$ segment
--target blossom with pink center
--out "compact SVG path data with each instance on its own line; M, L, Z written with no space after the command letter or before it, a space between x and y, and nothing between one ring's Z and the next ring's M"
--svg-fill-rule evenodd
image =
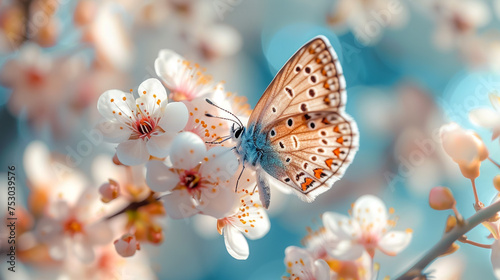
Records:
M327 212L323 215L323 224L339 241L336 247L329 252L332 257L341 260L352 260L360 258L366 250L373 258L376 248L388 255L394 256L407 247L411 240L412 236L412 232L409 228L405 231L390 231L396 222L388 219L387 209L384 203L377 197L370 195L364 195L355 202L352 211L352 218L337 213Z
M285 251L285 257L284 262L290 277L285 279L296 280L294 279L307 280L329 280L334 279L331 275L329 266L325 260L321 259L314 259L310 252L305 249L299 247L293 246L288 246Z
M176 101L182 101L184 100L191 101L196 98L201 96L210 97L218 92L223 92L223 88L221 84L215 84L210 76L204 74L202 70L198 64L192 64L181 56L173 51L168 49L160 50L158 57L155 61L155 66L156 74L159 76L171 93L170 98Z
M61 104L65 104L71 97L71 88L74 84L78 75L82 73L84 69L83 63L74 57L56 57L43 53L40 47L31 43L26 43L20 48L18 57L7 61L0 70L0 84L13 90L9 99L8 108L14 115L18 115L22 112L26 112L28 120L38 126L43 125L45 121L49 121L54 125L58 124L62 112L60 108Z
M192 132L182 132L176 136L173 142L170 157L170 162L163 162L155 160L148 162L146 178L149 186L153 191L171 193L163 198L165 209L169 216L175 219L186 218L198 213L203 213L217 218L226 213L227 209L222 202L231 201L234 194L233 186L228 185L238 167L238 160L236 156L230 149L222 147L215 147L207 151L206 146L202 139Z
M95 221L93 216L90 212L97 200L97 196L94 189L86 189L81 195L76 203L72 205L62 198L51 203L46 214L42 218L37 225L36 232L39 240L49 246L49 252L51 257L56 260L61 260L65 258L69 251L81 261L87 263L93 261L95 256L94 251L94 247L99 246L103 246L112 240L113 234L109 224L101 221Z
M254 193L242 188L239 191L239 200L234 200L237 202L231 214L217 221L217 226L219 233L224 235L224 239L227 251L233 258L240 260L244 260L248 258L249 254L249 247L245 237L253 240L261 238L267 234L270 229L270 222L266 212L260 203L257 189ZM225 203L231 203L226 201Z
M170 144L177 133L185 127L188 119L188 112L184 104L177 102L169 103L165 89L159 80L151 78L145 81L139 86L138 98L134 98L133 93L126 93L119 90L108 90L99 97L97 108L106 121L100 123L98 127L107 141L116 143L120 143L117 148L118 159L125 165L138 165L147 162L150 156L161 158L166 157L170 150Z

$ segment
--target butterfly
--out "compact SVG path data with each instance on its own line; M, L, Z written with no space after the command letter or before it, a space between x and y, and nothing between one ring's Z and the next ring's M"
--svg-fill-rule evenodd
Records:
M270 185L293 192L306 202L312 202L317 196L331 188L335 182L341 178L352 161L358 148L359 135L356 123L345 111L346 95L346 84L338 57L326 37L318 35L299 49L284 65L267 88L251 114L246 127L238 120L231 128L231 138L236 144L235 150L243 164L243 169L247 167L255 169L257 176L257 184L262 204L267 210L270 203ZM211 101L207 100L210 104L214 105Z

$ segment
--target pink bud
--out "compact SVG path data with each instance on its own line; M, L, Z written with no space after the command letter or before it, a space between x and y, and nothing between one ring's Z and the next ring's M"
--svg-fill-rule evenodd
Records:
M124 234L121 238L114 241L114 245L117 253L121 256L124 257L130 257L134 255L137 250L140 250L140 245L137 241L134 235L127 233L128 234Z
M120 190L118 182L115 181L109 178L109 182L104 184L100 186L99 191L101 195L101 200L105 203L109 202L114 199L118 197L120 194Z
M431 189L429 196L429 204L433 209L438 210L445 210L450 209L454 206L456 202L450 189L446 187L435 187Z

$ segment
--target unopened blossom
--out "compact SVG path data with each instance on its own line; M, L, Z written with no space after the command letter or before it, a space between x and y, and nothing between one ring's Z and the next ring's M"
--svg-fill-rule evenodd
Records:
M207 151L206 146L202 139L192 132L182 132L174 139L170 156L170 163L153 160L147 163L147 177L148 186L153 190L159 192L171 192L163 200L168 215L175 219L185 218L201 212L217 218L228 211L220 204L229 196L234 195L234 186L228 187L229 180L233 177L238 167L238 161L236 156L230 149L222 147L215 147Z
M258 194L258 190L251 192L245 189L239 189L239 202L234 209L231 214L217 221L217 226L219 233L224 235L224 239L227 251L233 258L240 260L244 260L248 258L249 254L249 248L245 237L253 240L261 238L266 235L270 228L270 222L266 212L260 203L260 200ZM221 201L221 203L232 203L230 202L225 202Z
M446 152L453 160L459 164L466 163L470 163L478 160L481 161L485 160L488 156L488 151L483 142L475 132L471 130L466 130L455 123L451 123L441 127L440 134L443 147Z
M330 268L326 261L322 259L314 259L310 252L304 249L294 246L288 246L285 251L285 257L284 261L287 271L290 276L285 278L286 279L293 280L297 279L304 280L325 280L338 279L332 277L330 272Z
M500 136L500 97L495 93L490 93L489 98L490 102L493 108L480 108L474 109L470 111L469 116L471 122L479 126L490 130L493 132L492 137L492 141Z
M134 235L126 233L118 239L114 241L114 245L117 253L123 257L128 257L132 256L137 252L135 251L140 250L140 245L137 241Z
M342 260L352 260L360 258L366 250L373 258L376 248L389 256L394 256L406 248L410 242L412 237L412 232L409 228L405 231L395 231L391 230L395 224L395 221L389 219L385 204L377 197L370 195L364 195L355 201L352 211L352 217L348 217L343 215L331 212L324 213L322 218L324 226L340 241L334 250L330 251L330 255L334 258Z
M117 155L120 162L126 165L137 165L147 162L150 156L162 158L168 155L171 143L176 134L185 127L188 118L188 114L185 104L177 102L168 103L167 93L161 82L156 79L152 78L141 83L138 90L139 97L135 98L131 93L126 93L119 90L109 90L103 93L99 99L97 108L106 121L100 123L98 127L107 141L117 143Z
M169 98L175 101L181 101L185 100L190 101L198 97L211 97L218 92L224 91L222 85L213 82L211 76L206 75L203 70L198 64L194 64L188 61L178 54L168 48L160 51L155 63L155 67L156 73L165 84L170 92Z
M69 252L83 262L88 263L94 260L95 255L93 247L105 245L112 240L112 231L109 224L101 221L96 221L94 216L91 212L97 198L94 189L88 189L81 194L76 204L71 204L67 201L62 199L52 202L46 214L39 222L36 229L37 235L40 241L48 245L50 256L56 260L61 260L65 258Z
M120 188L119 184L115 181L111 179L109 179L108 183L105 183L99 187L99 192L101 195L101 200L106 203L117 198L119 196L120 192Z
M446 187L435 187L431 189L429 196L429 204L433 209L438 210L445 210L450 209L455 206L456 202L450 189Z

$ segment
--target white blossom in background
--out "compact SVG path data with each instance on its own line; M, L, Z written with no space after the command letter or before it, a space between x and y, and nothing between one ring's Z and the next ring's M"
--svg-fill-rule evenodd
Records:
M103 246L112 241L113 234L109 224L103 221L97 221L95 213L91 213L99 209L96 205L98 198L97 193L95 189L87 188L75 203L71 204L63 198L53 202L49 205L47 213L42 217L37 226L36 231L37 236L41 242L49 246L49 253L52 258L56 260L62 260L69 254L76 256L81 261L85 263L89 263L93 261L95 257L94 247Z
M489 94L489 99L491 104L493 108L479 108L471 110L469 114L470 121L474 124L479 126L490 130L493 132L492 137L492 141L500 136L500 97L495 93L491 93L493 94Z
M233 202L237 199L234 193L234 189L228 184L238 168L238 161L234 152L227 148L221 147L215 147L207 151L206 146L202 139L192 132L182 132L173 140L169 163L156 160L148 161L146 178L149 186L155 192L171 192L163 198L166 211L171 218L177 219L186 218L198 213L202 213L216 217L223 215L230 209L224 206L226 201Z
M322 259L314 259L310 252L302 248L294 246L288 246L285 251L285 257L284 261L287 271L290 275L289 280L293 280L297 279L304 280L332 280L337 278L332 277L330 272L330 268L326 261Z
M203 70L198 64L194 64L188 61L174 51L168 49L164 49L159 52L159 54L155 62L155 69L156 73L165 84L170 92L170 98L176 101L181 101L185 100L190 101L199 97L211 98L218 93L224 90L221 83L215 84L210 76L206 75Z
M354 260L360 258L366 250L373 258L376 248L389 256L395 256L409 245L412 237L412 232L409 228L405 231L391 231L396 222L389 219L386 207L382 200L372 195L364 195L355 202L352 211L352 217L348 217L343 215L331 212L324 213L322 217L325 228L331 232L339 241L336 247L329 252L332 257L341 260Z
M383 0L366 1L360 0L341 0L336 2L330 14L327 19L329 23L341 31L351 31L362 44L367 45L372 45L378 42L382 36L385 28L395 28L402 27L408 21L409 13L407 8L403 1Z
M167 92L159 80L152 78L141 83L138 90L139 97L135 98L131 93L126 93L119 90L109 90L103 93L98 101L98 110L106 120L98 125L98 129L102 132L105 139L110 142L118 143L117 152L118 159L125 165L138 165L147 162L151 156L162 158L167 156L170 150L170 144L177 133L185 127L188 119L188 112L185 104L177 102L168 103Z
M258 191L250 192L241 185L239 192L239 201L236 200L237 204L231 214L219 219L217 222L217 226L219 233L224 235L224 239L227 250L232 257L239 260L244 260L248 258L249 254L249 247L246 238L253 239L251 240L259 239L266 235L270 229L270 221L265 210L260 203ZM227 201L219 202L227 204L233 202Z

